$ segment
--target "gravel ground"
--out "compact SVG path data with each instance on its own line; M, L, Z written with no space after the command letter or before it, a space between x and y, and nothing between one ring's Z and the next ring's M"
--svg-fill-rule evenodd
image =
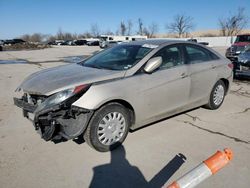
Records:
M56 47L50 49L27 51L0 52L0 60L10 60L23 59L33 63L23 64L5 64L0 65L0 165L0 187L8 188L25 187L23 188L44 187L59 188L74 187L160 187L166 182L170 183L197 165L218 150L229 146L234 152L234 158L231 163L217 174L202 183L199 187L209 188L214 187L243 187L248 188L250 184L249 176L250 172L250 81L235 81L221 108L215 111L198 108L154 124L129 134L123 146L111 153L99 153L90 148L86 143L71 141L57 144L43 141L35 131L31 123L23 117L21 110L14 106L12 100L15 89L25 77L34 72L46 68L63 64L62 58L70 56L86 56L98 50L98 47ZM220 53L224 53L225 48L216 48ZM186 160L182 159L185 155Z

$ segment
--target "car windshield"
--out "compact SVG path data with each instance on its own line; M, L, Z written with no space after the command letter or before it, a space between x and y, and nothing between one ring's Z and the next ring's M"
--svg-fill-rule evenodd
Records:
M84 66L102 69L117 70L126 70L132 67L136 64L149 53L152 49L153 48L144 47L140 45L120 45L103 51L99 53L80 63Z
M235 43L236 42L250 42L250 35L244 35L240 36L237 36Z

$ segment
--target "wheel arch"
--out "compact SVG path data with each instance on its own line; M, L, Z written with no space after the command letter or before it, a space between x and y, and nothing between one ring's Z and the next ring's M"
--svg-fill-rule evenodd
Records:
M228 79L222 78L218 79L221 80L224 84L226 88L225 87L226 91L226 95L228 93L229 87L230 84Z
M127 108L130 116L130 119L131 123L130 128L134 123L135 125L135 120L136 116L135 115L135 111L133 107L130 103L125 100L121 99L114 99L107 101L104 103L100 105L98 109L110 103L118 103Z

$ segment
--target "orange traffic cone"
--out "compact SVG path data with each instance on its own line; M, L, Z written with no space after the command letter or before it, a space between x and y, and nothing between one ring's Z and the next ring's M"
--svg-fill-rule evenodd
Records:
M175 181L170 185L166 188L189 188L194 187L209 177L217 172L229 163L230 160L232 160L233 154L232 150L228 149L224 149L224 153L223 151L218 151L213 155L196 167L187 173L176 181Z

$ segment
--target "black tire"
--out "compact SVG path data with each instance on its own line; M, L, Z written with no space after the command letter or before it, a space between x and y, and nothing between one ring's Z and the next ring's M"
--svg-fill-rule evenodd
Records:
M131 122L130 120L129 111L122 105L118 103L110 103L106 105L105 105L96 111L92 117L86 130L84 134L84 139L88 144L89 145L96 150L101 152L105 152L110 151L122 144L126 137L128 133ZM99 128L99 124L106 115L113 112L117 112L123 115L125 122L125 126L123 134L119 140L110 145L106 145L101 142L98 138L98 134L97 132Z
M206 108L213 110L218 109L222 104L224 100L226 92L226 88L224 82L222 80L218 80L220 81L217 81L212 90L210 95L209 102L205 105L205 109ZM222 101L218 104L215 103L214 98L216 89L218 86L222 86L223 87L224 93Z

